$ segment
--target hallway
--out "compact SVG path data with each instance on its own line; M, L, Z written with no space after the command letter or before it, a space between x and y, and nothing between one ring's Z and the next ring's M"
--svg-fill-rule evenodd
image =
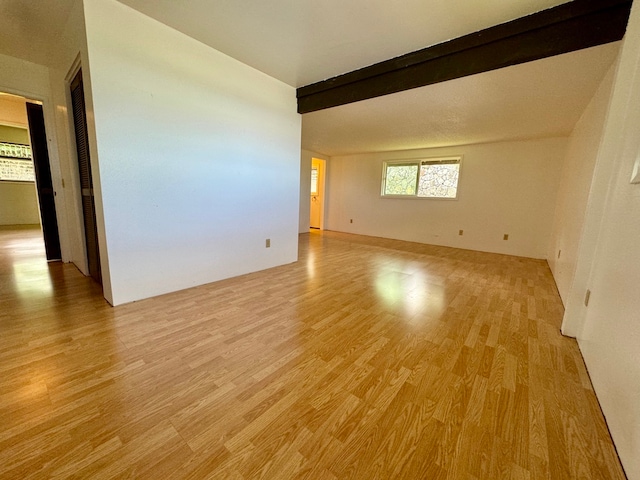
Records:
M0 226L0 302L2 309L0 316L5 326L7 320L16 319L22 315L38 315L45 319L49 317L46 313L46 309L60 305L72 298L84 305L87 300L108 306L102 297L100 288L88 281L73 264L64 264L60 262L47 263L42 233L39 225L26 225L22 226ZM82 295L87 297L80 302Z
M47 264L38 229L0 229L0 238L0 477L26 479L55 478L222 478L319 479L406 478L453 479L624 478L575 341L558 334L562 307L546 262L537 260L330 232L300 235L299 262L114 308L101 297L100 287L71 265Z

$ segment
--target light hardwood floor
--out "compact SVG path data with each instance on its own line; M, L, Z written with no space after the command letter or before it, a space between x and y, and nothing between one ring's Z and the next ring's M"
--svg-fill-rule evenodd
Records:
M624 477L575 341L559 335L562 307L547 264L543 261L327 232L302 235L297 263L111 309L102 298L99 287L70 265L46 264L38 230L2 228L0 238L0 479L58 478L241 479L568 479L573 478L620 479Z

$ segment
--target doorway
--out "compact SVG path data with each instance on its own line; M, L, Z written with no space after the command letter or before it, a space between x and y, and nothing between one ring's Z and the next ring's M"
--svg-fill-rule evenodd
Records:
M325 176L326 161L321 159L312 158L311 172L310 211L310 229L323 229L324 217L324 198Z
M61 251L54 192L49 159L48 145L44 122L42 104L37 101L29 100L22 96L4 93L0 95L0 168L0 225L16 228L28 228L40 230L39 235L43 241L47 261L61 261Z
M61 260L61 250L55 202L55 193L53 185L44 120L43 108L41 104L27 101L26 106L35 173L36 185L40 209L41 222L47 261Z

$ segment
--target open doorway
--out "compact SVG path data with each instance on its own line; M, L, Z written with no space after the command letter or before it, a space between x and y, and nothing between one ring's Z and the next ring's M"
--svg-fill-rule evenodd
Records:
M40 237L44 243L47 261L61 261L60 243L48 151L42 106L40 102L30 100L20 96L0 92L0 225L5 231L12 227L21 230L33 230L35 235Z
M312 158L311 172L310 205L310 229L323 229L324 217L324 204L325 182L325 172L326 164L325 160L314 158Z

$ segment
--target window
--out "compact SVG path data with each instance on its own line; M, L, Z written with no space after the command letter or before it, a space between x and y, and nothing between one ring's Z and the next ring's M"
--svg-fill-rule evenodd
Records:
M0 142L0 181L22 181L31 182L35 181L34 165L31 159L31 148L27 145L23 145Z
M403 197L438 198L457 198L457 191L461 158L460 156L453 157L387 162L384 165L382 183L382 196Z
M311 171L311 195L318 195L318 169L317 167L313 167Z

